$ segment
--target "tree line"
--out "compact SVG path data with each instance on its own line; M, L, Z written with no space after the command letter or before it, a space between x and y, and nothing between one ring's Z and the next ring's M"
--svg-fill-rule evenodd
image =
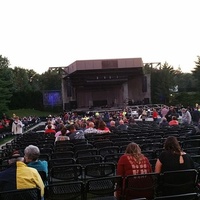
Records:
M0 55L0 112L6 112L10 109L31 108L39 110L44 110L43 99L43 91L48 90L61 90L61 76L59 71L55 70L47 71L40 75L33 70L30 70L19 67L9 68L10 64L9 59ZM192 72L193 73L183 73L180 69L176 70L171 66L167 63L165 63L158 68L153 68L147 64L144 67L144 74L151 74L151 89L152 103L174 104L194 105L200 101L200 56L197 56L197 61L195 61L196 66Z

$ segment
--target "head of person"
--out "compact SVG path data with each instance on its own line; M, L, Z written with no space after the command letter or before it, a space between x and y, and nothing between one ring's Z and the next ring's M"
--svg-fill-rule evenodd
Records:
M19 121L19 116L15 116L15 121Z
M37 160L38 160L38 159L40 155L40 151L38 147L33 145L30 145L26 147L24 151L24 158L26 163L33 162Z
M94 128L94 126L95 126L93 122L89 122L88 126L90 127L88 128Z
M181 112L182 110L182 113L184 113L188 110L184 108L182 108Z
M177 120L177 117L176 116L172 116L172 120Z
M176 137L172 136L170 136L165 140L164 145L165 150L170 151L172 153L180 154L181 152L181 147Z
M142 157L141 149L138 144L137 144L133 142L131 143L129 143L126 148L125 153L128 154L132 155L134 157L138 160Z
M76 128L74 124L70 124L68 128L69 132L73 132L76 131Z
M48 124L47 128L50 129L52 129L52 125L50 124Z
M100 120L98 124L98 128L101 130L104 130L106 126L106 123L102 120Z
M120 125L123 125L124 124L124 120L121 119L119 122Z
M61 135L64 136L65 136L67 132L67 128L65 127L64 126L61 130Z
M19 153L16 153L14 154L10 157L8 161L9 165L16 163L18 161L24 162L24 156L23 155Z
M115 121L111 120L110 122L110 126L114 127L115 125Z

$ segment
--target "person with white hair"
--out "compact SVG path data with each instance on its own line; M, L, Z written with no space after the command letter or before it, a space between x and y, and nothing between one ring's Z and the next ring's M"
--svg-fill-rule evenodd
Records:
M187 125L191 124L192 120L192 118L190 113L186 108L182 108L181 113L182 111L182 115L181 122L182 124Z
M40 152L39 148L38 147L33 145L31 145L27 146L24 150L24 155L25 163L30 167L34 168L38 170L38 172L43 171L46 173L46 177L48 174L48 165L47 161L43 161L39 160Z

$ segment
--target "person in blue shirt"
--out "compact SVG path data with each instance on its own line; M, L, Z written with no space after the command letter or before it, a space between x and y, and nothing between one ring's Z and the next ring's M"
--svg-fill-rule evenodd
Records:
M48 165L47 161L43 161L39 160L40 152L39 148L38 147L33 145L31 145L27 146L24 150L24 156L25 162L27 165L28 166L34 168L38 170L38 172L41 172L42 171L46 173L46 178L48 175Z

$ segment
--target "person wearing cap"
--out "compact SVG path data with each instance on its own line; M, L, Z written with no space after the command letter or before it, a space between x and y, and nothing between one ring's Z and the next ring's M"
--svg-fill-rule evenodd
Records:
M14 154L9 160L9 167L3 171L0 172L0 191L7 191L19 189L38 188L40 188L41 194L42 199L44 195L44 184L42 180L40 175L36 169L29 167L24 163L24 159L23 155L18 154Z

